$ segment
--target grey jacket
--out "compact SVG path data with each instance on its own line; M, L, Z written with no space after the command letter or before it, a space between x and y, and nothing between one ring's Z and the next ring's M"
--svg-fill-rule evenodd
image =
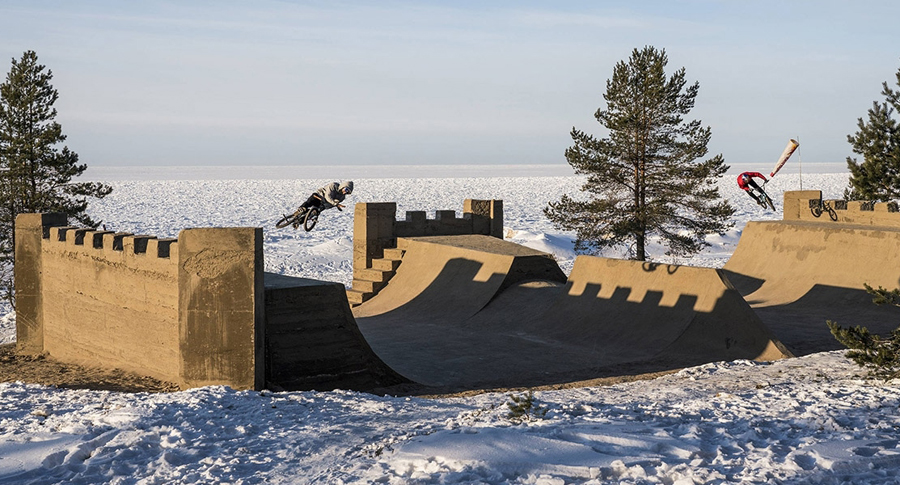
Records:
M346 186L348 186L349 182L341 183L334 182L324 186L315 192L317 194L321 197L324 209L329 209L344 201L345 195L341 190Z

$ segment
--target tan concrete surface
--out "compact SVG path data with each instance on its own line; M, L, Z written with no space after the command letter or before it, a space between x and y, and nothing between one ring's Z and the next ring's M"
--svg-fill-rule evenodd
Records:
M44 338L42 264L42 243L45 233L49 236L49 227L66 225L67 220L65 215L57 213L51 214L20 214L16 217L15 256L14 273L17 313L16 327L17 339L17 352L29 355L41 354L44 350Z
M370 390L408 382L379 360L361 334L351 313L344 284L265 273L266 388L272 390L311 390L328 391L336 389Z
M393 312L403 314L433 313L438 307L442 318L458 319L467 318L482 308L499 291L523 279L542 279L564 281L566 276L548 254L486 235L464 235L460 236L439 236L398 239L398 247L407 251L391 282L376 296L353 311L356 318Z
M742 358L768 360L787 355L718 270L649 264L580 256L567 283L549 255L517 245L484 236L451 236L439 238L412 238L397 244L407 251L395 276L379 295L353 310L361 330L376 353L395 370L414 381L433 386L464 387L531 386L594 377L613 366L651 363L657 370L717 360Z
M58 360L134 371L164 380L179 382L179 354L177 265L172 259L126 250L124 245L127 235L54 226L42 247L43 285L44 350Z
M884 334L894 329L900 321L900 310L891 306L879 307L873 304L863 285L880 286L892 289L900 286L900 228L878 227L830 222L788 221L751 221L745 226L736 250L724 267L729 278L766 325L793 353L800 355L827 350L836 350L843 347L831 336L825 322L830 319L844 326L864 325L876 333Z
M184 229L179 234L177 264L179 348L182 380L190 387L226 384L239 389L262 389L265 377L264 351L264 291L262 228L247 227L243 228L206 228Z

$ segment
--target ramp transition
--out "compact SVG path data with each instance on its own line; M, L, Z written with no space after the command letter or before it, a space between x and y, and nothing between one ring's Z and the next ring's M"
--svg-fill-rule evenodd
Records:
M728 277L765 324L793 353L800 355L843 348L832 336L825 322L830 319L844 326L865 325L872 333L886 334L897 327L897 309L889 306L877 307L864 289L864 284L892 289L900 285L900 229L866 225L795 221L750 221L745 227L735 251L724 267Z
M415 382L432 386L475 388L553 384L617 373L648 372L719 360L748 359L771 360L791 355L774 338L720 270L655 264L582 256L577 259L572 274L567 280L550 255L487 236L445 236L400 240L407 252L394 278L376 297L353 310L360 330L375 353L392 369Z

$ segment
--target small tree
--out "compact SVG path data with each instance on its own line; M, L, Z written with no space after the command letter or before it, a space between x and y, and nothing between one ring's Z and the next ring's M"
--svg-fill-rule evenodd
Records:
M886 201L900 197L900 122L894 115L900 112L900 89L894 90L884 81L881 93L885 98L885 102L874 101L872 108L868 110L868 120L858 119L858 131L853 135L848 135L848 140L852 147L852 151L864 158L860 164L852 157L847 157L847 164L851 174L849 186L844 195L848 199ZM900 68L896 74L897 87L900 88Z
M843 345L850 350L845 355L861 367L868 367L870 376L887 381L900 376L900 328L893 330L888 338L883 338L877 335L872 335L866 327L857 326L850 328L843 328L835 322L828 321L826 323L834 337ZM880 286L876 289L864 283L867 292L873 296L873 303L880 305L889 304L900 308L900 289L888 290Z
M87 165L78 163L78 155L65 146L60 149L58 145L66 139L60 124L54 121L58 111L53 106L59 94L51 85L52 72L37 63L37 54L30 50L25 52L20 60L12 59L12 67L0 89L0 192L2 208L0 212L0 284L5 290L5 297L12 299L12 266L14 262L15 218L21 212L61 212L86 226L93 227L99 225L86 214L88 197L103 198L111 192L111 187L98 183L71 181L86 170Z
M706 246L705 235L720 233L733 225L730 219L735 210L719 196L717 180L729 168L721 155L702 161L697 160L706 155L712 131L697 121L686 122L683 118L694 106L700 84L686 85L684 67L667 79L665 71L668 60L665 52L648 46L641 50L635 49L627 62L618 62L606 87L607 110L599 109L594 116L601 125L609 130L609 138L600 139L573 128L571 135L575 144L565 151L566 158L577 174L587 174L587 182L580 188L587 196L577 199L564 195L544 209L545 214L556 226L576 232L575 249L579 252L598 253L609 247L625 247L633 259L646 261L648 237L657 235L667 248L667 255L681 256L694 254Z

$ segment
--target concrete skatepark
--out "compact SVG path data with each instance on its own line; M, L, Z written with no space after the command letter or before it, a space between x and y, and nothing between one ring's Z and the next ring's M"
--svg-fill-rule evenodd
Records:
M409 386L447 390L482 389L560 384L597 377L666 370L713 361L741 359L771 360L839 348L824 323L828 318L844 325L865 325L878 334L897 327L893 309L874 306L862 285L900 286L900 267L893 261L900 236L900 214L884 204L850 203L820 217L811 209L822 205L819 191L785 192L783 221L749 222L731 259L722 270L579 256L568 278L550 255L502 240L502 204L498 201L466 201L463 217L441 210L430 220L423 211L406 213L406 220L397 220L393 203L357 203L354 222L354 284L346 293L340 284L263 273L259 228L185 229L176 241L73 228L55 216L32 214L17 222L17 244L16 283L20 298L17 334L20 353L46 353L58 359L131 370L189 387L217 383L239 388L286 390L343 388L370 391Z

